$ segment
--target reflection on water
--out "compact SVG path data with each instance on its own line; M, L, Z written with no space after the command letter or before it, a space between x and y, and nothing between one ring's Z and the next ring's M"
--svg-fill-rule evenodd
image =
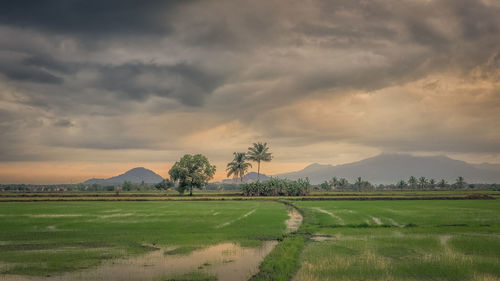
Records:
M247 280L253 275L257 273L259 264L270 251L277 245L278 241L264 241L261 247L251 248L245 248L233 243L223 243L198 250L186 255L164 255L165 248L137 257L107 261L99 266L84 270L50 277L36 277L13 275L0 275L0 281L107 281L152 281L171 276L196 271L202 271L217 276L219 281L230 281ZM297 231L302 222L302 215L294 208L289 207L288 212L289 218L286 222L287 232Z
M186 255L164 255L163 249L151 252L143 256L126 259L115 260L103 263L102 265L91 269L50 277L34 277L7 275L0 276L0 280L19 281L32 281L36 280L53 281L105 281L136 281L140 280L143 281L157 280L163 277L200 270L216 276L219 281L228 281L247 280L254 274L258 272L258 266L263 259L276 245L278 241L265 241L262 246L254 248L243 248L236 244L230 243L225 243L212 246L191 253Z
M303 218L301 214L294 208L293 207L289 207L288 210L289 219L285 222L287 227L287 232L292 232L297 231L300 226L302 223Z

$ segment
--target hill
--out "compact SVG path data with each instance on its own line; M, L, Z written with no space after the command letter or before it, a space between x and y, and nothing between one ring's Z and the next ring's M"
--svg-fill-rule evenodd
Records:
M411 176L433 178L437 180L444 179L453 183L458 176L463 176L468 183L496 183L500 182L500 165L496 164L473 164L443 156L415 156L404 154L392 154L384 153L374 157L351 163L339 165L324 165L315 163L308 166L302 170L294 172L275 175L281 178L295 179L309 177L312 184L318 184L335 177L343 177L352 182L358 177L362 178L376 184L386 184L395 183L402 179L406 180Z
M83 184L98 184L102 185L109 184L120 184L127 181L134 183L140 183L144 181L144 183L153 184L161 182L163 179L162 177L151 170L141 167L131 169L123 174L113 177L105 179L98 179L94 178L84 181Z
M256 182L258 177L258 174L255 172L250 172L243 177L243 183L254 182ZM235 178L233 179L225 179L221 182L223 183L228 184L236 183L240 183L240 179L239 178ZM268 176L264 174L260 174L260 181L266 181L270 178Z

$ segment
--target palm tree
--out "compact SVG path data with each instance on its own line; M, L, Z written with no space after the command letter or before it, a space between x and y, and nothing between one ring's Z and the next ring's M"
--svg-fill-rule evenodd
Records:
M330 186L334 189L336 189L338 186L339 182L337 178L338 177L333 177L329 182Z
M242 182L243 178L245 175L248 169L252 167L251 163L246 162L247 158L245 153L243 152L235 152L233 153L234 157L233 161L227 164L227 168L226 169L227 173L227 177L233 176L234 177L239 177L241 182Z
M362 178L360 177L358 177L355 183L355 184L358 188L358 191L361 191L361 187L363 183Z
M436 185L436 180L432 178L429 180L429 185L430 185L432 189L434 189Z
M455 187L456 185L456 188L460 189L464 188L466 184L464 178L461 176L459 176L456 180Z
M408 183L412 189L416 189L415 188L417 184L417 179L413 176L411 176L408 181Z
M344 188L348 186L349 185L348 181L344 178L340 178L338 182L338 184L342 191L344 191Z
M438 187L443 188L447 187L448 184L447 184L446 180L442 179L441 179L437 185Z
M269 151L268 153L269 148L266 143L262 143L258 142L259 143L253 143L253 146L248 148L247 157L250 160L258 163L258 180L256 181L260 181L260 165L261 161L266 162L270 162L272 159L272 155Z
M421 189L423 189L427 186L427 182L428 183L426 178L424 177L420 177L419 180L419 184Z
M402 180L397 183L397 187L401 189L402 191L405 186L406 186L406 182L403 180Z

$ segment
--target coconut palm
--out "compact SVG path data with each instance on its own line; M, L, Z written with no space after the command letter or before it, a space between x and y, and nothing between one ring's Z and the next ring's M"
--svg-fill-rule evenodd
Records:
M448 185L449 184L445 181L447 180L441 179L437 185L438 187L443 188L447 187Z
M456 183L454 184L456 188L461 189L465 188L466 183L463 177L461 176L460 176L456 179Z
M234 155L234 159L229 163L228 162L226 170L227 172L227 177L233 176L234 177L239 177L241 182L243 181L243 177L244 177L248 169L252 167L252 165L251 164L247 162L247 158L245 153L243 152L234 152L233 155Z
M334 177L329 181L329 185L334 189L336 189L338 186L339 182L337 178L338 177Z
M355 182L355 186L359 187L358 188L358 191L361 191L361 188L363 184L362 178L360 177L358 177Z
M401 189L402 191L403 189L406 185L407 185L405 181L403 180L402 180L397 183L397 187Z
M341 189L343 191L345 190L343 189L349 185L349 182L344 178L340 178L338 181L338 185Z
M412 189L416 189L415 188L417 184L417 179L413 176L411 176L408 181L408 183Z
M436 180L432 178L429 180L429 184L432 189L434 189L436 185Z
M424 177L420 177L419 180L419 184L421 189L425 189L427 186L428 182L426 178Z
M270 162L272 159L272 155L269 151L269 146L268 148L267 143L263 143L257 142L259 143L253 143L253 146L249 147L248 150L247 155L247 159L258 163L258 180L256 181L260 181L260 163L263 162Z

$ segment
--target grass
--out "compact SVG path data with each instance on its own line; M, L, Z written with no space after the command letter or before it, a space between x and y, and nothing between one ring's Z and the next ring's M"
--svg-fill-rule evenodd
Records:
M304 245L305 237L299 234L292 234L285 237L282 242L278 244L276 248L264 259L259 268L259 273L251 278L250 281L283 281L290 280L296 272L300 266L299 257Z
M247 246L256 246L263 240L278 239L282 240L260 265L260 271L251 281L273 280L500 280L500 202L496 200L338 201L293 201L288 201L298 208L304 216L304 223L297 232L284 235L284 221L287 217L285 205L276 202L258 201L254 199L248 201L144 202L51 202L0 203L0 273L43 276L95 266L105 260L140 254L162 247L168 247L165 255L183 255L205 246L222 242L231 241ZM190 272L165 280L214 280L214 276L198 272ZM320 241L311 240L316 234L325 238ZM385 193L381 195L373 193L368 196L390 196ZM353 194L336 195L347 197ZM415 196L409 193L402 196Z
M308 242L300 258L301 266L294 280L457 280L500 280L500 204L497 200L479 201L436 201L377 201L355 202L311 201L294 203L305 213L305 223L301 229L307 233L331 236L329 240Z
M492 198L500 198L500 191L470 190L447 190L445 191L388 191L352 192L330 191L326 192L320 191L313 192L308 196L282 197L273 196L259 197L252 197L242 196L242 192L232 191L196 191L192 197L185 195L180 195L174 191L121 192L118 196L113 192L0 192L0 202L61 201L200 201L214 200L218 201L233 200L304 200L367 200L400 199L463 199L472 194L476 194L487 195Z
M285 228L284 221L288 218L285 206L271 202L244 202L80 202L0 203L0 269L2 274L49 275L91 267L96 265L107 259L112 259L140 254L162 247L177 247L179 252L189 252L196 248L231 240L244 246L258 246L261 240L276 239L281 236Z

